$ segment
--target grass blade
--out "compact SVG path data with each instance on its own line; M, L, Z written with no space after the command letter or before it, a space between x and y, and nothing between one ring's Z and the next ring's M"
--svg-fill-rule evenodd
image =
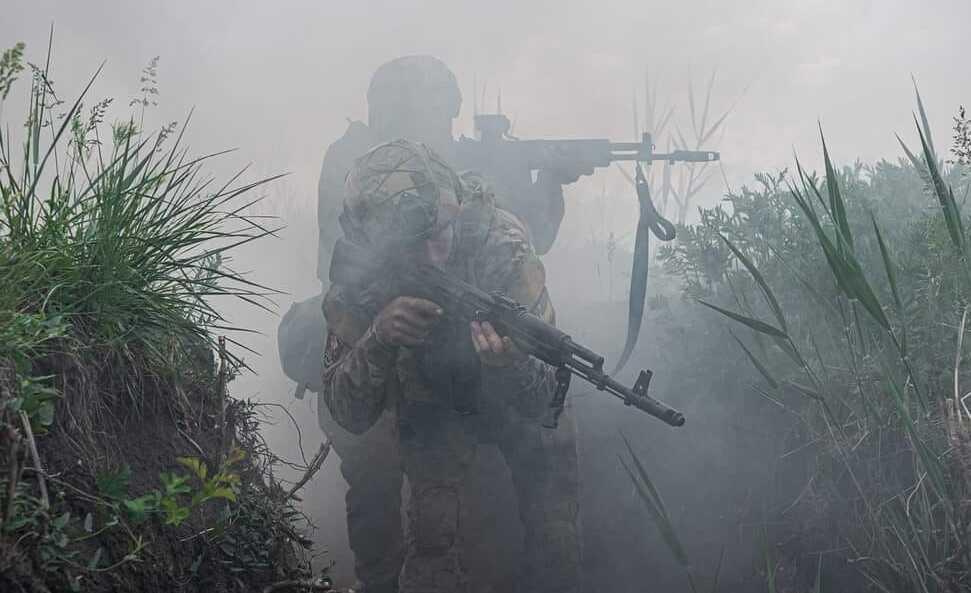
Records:
M773 389L779 389L779 382L773 377L769 371L757 358L750 350L734 333L729 330L730 334L740 346L751 362Z
M827 187L830 203L830 212L836 225L837 231L838 244L840 243L839 239L843 240L851 252L853 248L853 239L845 208L845 204L840 191L838 176L832 164L821 126L819 127L820 135L823 151L826 174Z
M885 241L873 214L870 214L873 229L878 242L878 245L896 308L902 314L903 309L897 282L895 270L890 257Z
M919 134L924 155L925 164L931 180L933 189L941 206L949 234L955 247L961 255L966 255L966 238L960 211L953 196L953 189L944 183L929 137L929 130L925 132L917 123Z
M778 338L788 338L786 333L762 321L733 312L718 306L699 299L699 303L716 311L760 333Z
M696 593L697 589L694 582L692 566L684 547L679 538L658 491L651 480L647 472L626 436L621 435L629 453L635 469L633 471L623 457L619 458L622 465L634 485L637 492L658 528L663 540L672 552L678 563L685 569L691 591Z
M931 128L929 124L926 111L916 82L916 78L912 76L912 80L919 113L922 124L922 127L926 135L927 141L927 145L932 161L937 164L937 157L931 133Z
M742 263L755 280L768 303L782 331L787 332L786 323L780 306L775 296L762 275L752 261L726 237L720 231L718 235L725 243L733 253Z

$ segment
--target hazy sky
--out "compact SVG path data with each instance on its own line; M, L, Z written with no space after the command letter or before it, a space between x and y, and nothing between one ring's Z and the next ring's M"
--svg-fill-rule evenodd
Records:
M949 136L950 119L960 102L971 102L970 42L971 0L888 1L872 0L817 0L681 1L635 0L347 1L233 2L225 0L77 1L3 0L0 40L5 47L24 39L33 60L41 60L50 23L56 25L54 81L70 97L103 59L108 64L92 97L115 96L119 113L137 91L139 71L154 56L159 55L160 107L151 115L160 121L182 120L190 107L196 107L191 142L199 151L238 146L238 162L253 162L260 172L292 171L289 184L309 202L324 148L344 131L347 118L365 118L364 93L371 73L381 62L406 53L431 53L444 59L458 75L466 98L457 131L469 132L473 75L487 84L488 106L494 105L496 89L501 88L504 110L514 118L518 136L605 136L626 141L632 134L631 92L642 91L645 68L659 79L660 96L677 104L682 125L688 126L686 90L690 79L699 89L714 68L719 73L713 105L718 111L739 100L719 147L731 182L750 180L752 171L789 165L794 147L809 163L817 162L817 120L822 122L836 160L898 156L893 131L912 139L912 74L918 78L941 145Z

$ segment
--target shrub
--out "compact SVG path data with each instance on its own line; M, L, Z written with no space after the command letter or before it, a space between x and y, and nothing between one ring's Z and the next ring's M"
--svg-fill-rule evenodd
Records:
M795 172L756 176L760 186L727 196L725 204L701 211L701 224L680 228L678 244L661 249L666 268L682 277L685 294L732 320L743 332L730 331L761 380L754 388L766 401L791 413L792 426L777 428L780 438L798 437L791 450L809 452L788 462L804 464L807 480L794 501L766 501L790 514L774 517L799 539L788 549L808 582L826 578L822 558L836 549L838 561L825 563L831 571L858 572L872 590L948 591L966 587L971 559L967 541L971 477L968 446L971 417L961 395L963 343L971 292L964 216L953 191L964 184L959 163L946 171L932 144L921 104L920 150L899 162L836 169L823 142L825 175L808 174L797 162Z

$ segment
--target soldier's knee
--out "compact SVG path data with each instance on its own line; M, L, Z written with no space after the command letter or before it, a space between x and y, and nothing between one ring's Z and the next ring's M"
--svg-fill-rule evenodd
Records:
M455 546L459 523L460 501L458 490L455 486L429 488L415 494L415 499L412 504L413 512L412 518L415 546L421 554L443 553Z

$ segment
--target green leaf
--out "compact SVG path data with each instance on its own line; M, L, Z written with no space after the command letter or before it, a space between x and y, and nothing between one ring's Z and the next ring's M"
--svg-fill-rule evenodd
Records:
M934 152L929 140L929 129L926 136L919 123L917 125L927 169L931 179L934 191L941 206L946 225L953 244L959 254L964 255L966 248L966 238L961 214L953 194L953 189L946 184L942 178Z
M768 370L755 356L749 349L734 333L729 330L730 335L732 336L742 349L752 363L773 389L778 389L779 385L777 381L772 376Z
M777 321L783 332L787 332L787 326L780 306L775 296L762 275L752 261L747 257L726 237L719 231L718 235L746 268L758 285L762 293L769 305Z
M925 131L927 140L926 145L929 150L929 154L935 162L937 161L936 152L933 141L927 115L915 78L912 75L912 80L914 87L915 95L918 107L918 110L922 124L923 130Z
M177 500L173 498L163 498L161 502L162 509L165 513L165 524L176 526L180 525L183 521L189 517L190 513L190 508L179 504Z
M31 416L31 423L32 427L35 427L40 430L46 430L53 423L55 410L54 405L49 402L43 402Z
M925 172L925 168L920 160L909 148L899 135L895 134L895 137L911 163L918 172L923 175Z
M226 459L223 465L224 469L230 467L238 463L246 458L246 454L241 448L237 447L233 447Z
M684 567L690 567L691 563L685 550L657 492L636 455L633 455L633 461L637 470L637 476L621 457L620 462L634 486L644 505L653 518L664 541L680 565Z
M236 502L236 495L234 491L230 488L225 487L221 487L213 490L207 497L209 499L217 499L219 498L228 500L232 502Z
M893 265L885 241L873 214L871 213L871 220L874 231L877 238L878 244L885 270L891 290L895 305L899 314L903 313L902 302L899 293L894 266Z
M741 315L699 299L699 303L716 311L734 320L747 326L755 331L774 337L786 338L787 334L780 330L770 325L756 319Z
M164 489L164 496L171 497L181 494L189 493L192 489L187 483L188 477L180 475L162 472L160 476Z
M853 241L851 229L848 221L844 201L840 192L838 176L832 164L822 130L820 125L820 134L823 150L826 173L827 188L830 201L830 212L836 225L837 231L838 243L844 242L850 251L853 251Z
M6 520L2 525L2 529L4 533L13 533L28 525L34 525L35 523L32 517L26 516L7 518Z
M861 266L851 251L844 249L837 249L823 228L815 212L808 204L804 196L795 187L790 186L791 193L813 228L814 232L840 288L848 297L859 301L875 321L885 329L890 331L890 323L871 287L866 279Z
M123 464L120 468L112 472L106 472L96 476L96 484L99 491L105 497L116 500L122 500L127 497L131 474L130 468L127 464Z
M208 469L204 462L202 462L199 458L191 457L177 457L177 462L194 472L197 477L202 481L205 481L208 475Z
M159 496L157 492L153 492L134 499L128 499L123 501L123 506L132 521L139 523L143 522L147 519L149 514L158 510L159 500Z
M839 252L822 227L819 217L806 196L790 183L789 189L791 194L811 225L829 266L841 288L845 290L846 275L841 256ZM803 179L804 186L810 182Z
M805 361L795 347L791 342L788 337L773 337L772 339L780 350L784 353L797 365L801 367L805 366Z

